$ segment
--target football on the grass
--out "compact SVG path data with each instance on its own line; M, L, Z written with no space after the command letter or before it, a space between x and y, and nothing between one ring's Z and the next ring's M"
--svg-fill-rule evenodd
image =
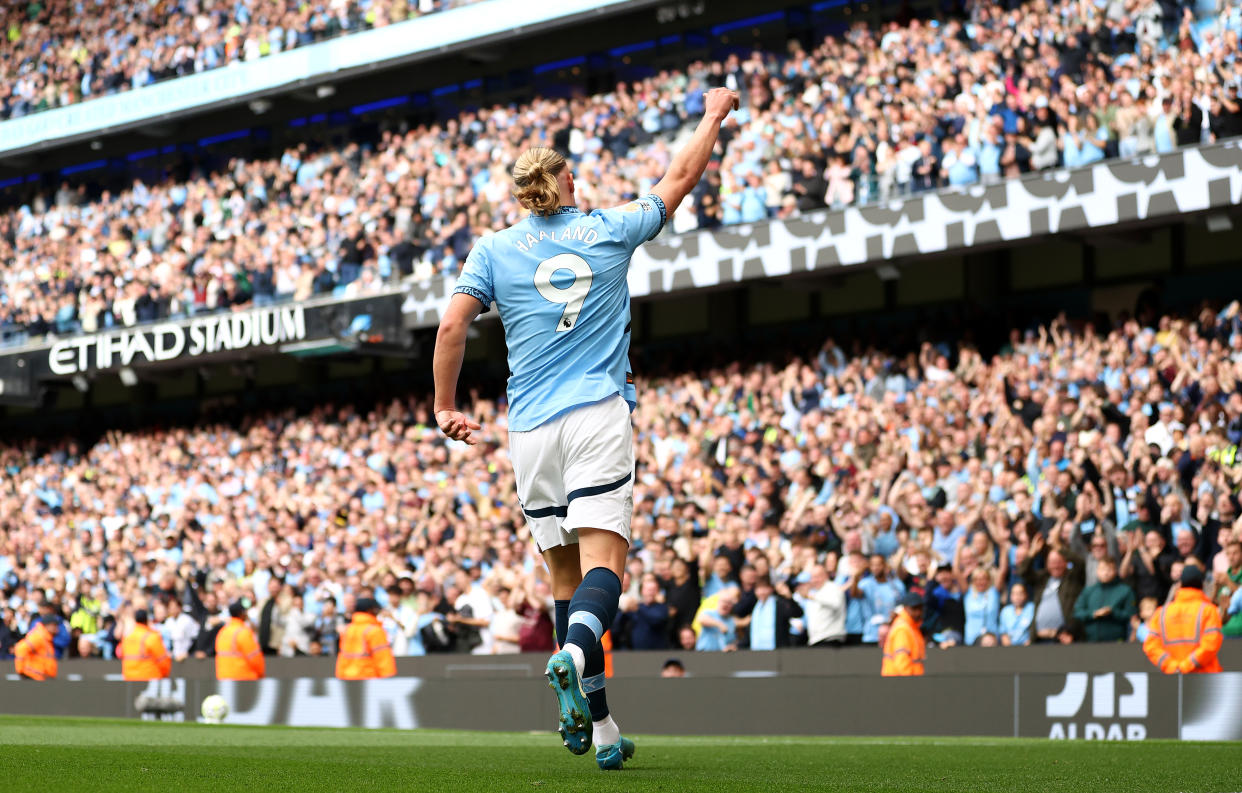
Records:
M204 699L201 706L201 714L205 721L209 723L221 723L227 716L229 712L229 708L228 704L223 697L217 694L213 694Z

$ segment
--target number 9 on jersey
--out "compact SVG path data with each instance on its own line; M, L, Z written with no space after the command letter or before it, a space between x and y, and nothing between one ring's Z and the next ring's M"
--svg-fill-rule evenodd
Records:
M534 276L534 284L540 295L552 303L565 305L564 310L557 323L556 332L567 332L573 328L593 282L593 274L587 262L580 256L570 253L563 253L540 262ZM573 281L566 286L558 287L552 284L551 280L554 273L562 270L570 272L573 276Z

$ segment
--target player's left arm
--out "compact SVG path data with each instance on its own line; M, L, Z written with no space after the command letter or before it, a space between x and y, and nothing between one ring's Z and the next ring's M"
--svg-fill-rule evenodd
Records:
M463 291L453 295L439 325L433 359L434 391L434 408L437 424L448 437L474 445L477 441L471 437L471 431L480 429L480 425L460 412L456 403L456 392L465 350L467 332L470 325L485 308L480 299Z

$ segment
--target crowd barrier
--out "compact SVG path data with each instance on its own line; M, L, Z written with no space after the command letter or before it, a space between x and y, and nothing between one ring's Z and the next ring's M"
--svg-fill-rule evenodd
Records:
M618 653L609 690L619 717L634 733L1036 737L1120 740L1155 739L1242 740L1242 672L1169 677L1154 671L1135 644L1099 646L932 650L923 678L887 679L878 676L878 651L873 648L814 649L726 654ZM270 659L268 680L244 683L215 681L208 660L177 664L172 679L147 683L121 682L116 662L65 661L58 681L43 683L6 678L0 685L0 711L13 714L153 718L138 711L140 698L170 697L183 704L170 717L179 721L196 719L202 698L217 692L230 704L229 724L469 729L518 731L551 730L556 722L553 702L541 680L544 656L446 656L400 660L397 678L347 683L333 678L329 659ZM689 670L685 679L659 678L662 661L675 654ZM1226 645L1220 658L1227 669L1242 667L1242 643Z

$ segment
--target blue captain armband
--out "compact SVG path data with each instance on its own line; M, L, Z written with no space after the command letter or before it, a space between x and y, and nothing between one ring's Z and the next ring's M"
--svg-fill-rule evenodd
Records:
M492 299L480 290L469 286L456 286L453 291L453 294L464 294L474 298L482 304L482 309L480 313L485 313L489 311L492 303Z
M650 200L658 209L660 216L660 224L647 240L652 240L658 235L665 225L667 221L667 209L665 203L661 197L653 193L643 196L643 200Z

